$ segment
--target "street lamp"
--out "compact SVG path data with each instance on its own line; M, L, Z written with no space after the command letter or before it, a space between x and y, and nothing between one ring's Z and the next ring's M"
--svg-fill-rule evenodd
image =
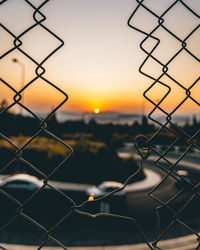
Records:
M13 58L12 61L14 63L18 63L16 64L20 65L21 69L21 75L20 86L20 90L24 87L25 81L25 65L20 61L16 58ZM22 139L21 132L18 137L18 143L19 147L22 146ZM24 91L22 91L21 96L22 98L21 101L22 106L24 102ZM23 107L21 106L20 105L19 114L23 115ZM20 164L17 166L20 167Z
M18 64L19 66L20 64L21 70L21 77L20 86L20 90L24 87L25 81L25 65L20 61L16 58L13 58L12 60L13 62ZM23 106L24 100L24 91L22 91L21 96L22 97L21 102ZM23 107L20 106L19 114L23 114Z
M145 99L142 99L141 108L141 112L142 116L145 116Z

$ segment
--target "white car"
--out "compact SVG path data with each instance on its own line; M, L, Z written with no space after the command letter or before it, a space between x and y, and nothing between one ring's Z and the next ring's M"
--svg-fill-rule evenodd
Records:
M189 172L185 170L178 170L177 173L181 178L176 182L176 186L177 188L181 188L192 189L193 186L189 183L193 183L194 185L191 174L189 174Z
M90 199L94 198L94 197L98 198L108 194L113 191L115 190L123 187L123 184L119 182L113 181L105 181L98 186L92 186L88 188L87 193L91 198ZM119 196L124 195L124 190L121 190L117 192L113 195Z
M43 182L34 176L33 176L26 174L17 174L12 176L4 179L0 182L0 189L18 190L22 189L31 190L33 191L38 189L43 186Z

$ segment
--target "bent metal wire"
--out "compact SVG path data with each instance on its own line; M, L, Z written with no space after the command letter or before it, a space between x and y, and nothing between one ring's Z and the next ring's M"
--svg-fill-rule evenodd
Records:
M140 169L132 174L125 182L123 187L110 193L102 198L96 199L92 202L98 202L113 195L115 193L124 188L130 180L136 176L143 165L143 161L148 158L153 151L158 157L154 164L166 174L159 185L158 185L149 192L149 196L158 202L159 206L157 206L156 210L158 221L158 235L153 244L149 242L139 223L134 218L108 213L104 213L92 214L81 210L86 204L90 205L92 201L86 201L80 204L76 204L72 199L49 183L49 179L63 164L69 158L73 151L71 147L60 138L48 130L48 120L63 104L67 102L68 96L64 91L45 77L45 69L44 64L64 45L64 41L60 38L46 26L43 24L47 17L42 13L42 9L50 0L43 1L37 8L31 1L23 0L33 11L33 16L34 24L29 27L18 35L13 33L5 24L1 23L0 27L13 38L13 47L0 56L0 60L10 54L14 51L18 51L28 59L35 65L35 77L24 85L18 92L13 85L1 78L0 83L6 86L13 92L13 102L3 110L0 111L0 119L2 114L16 105L18 105L25 110L40 123L37 132L22 146L16 145L13 141L0 131L0 136L15 148L15 156L9 163L0 170L0 174L13 163L19 161L25 163L29 169L31 168L38 172L44 179L42 187L35 192L27 199L22 203L1 189L0 192L19 206L16 213L11 219L1 226L0 231L1 232L18 217L22 217L43 231L45 235L43 241L36 249L41 249L46 246L49 240L53 241L58 245L64 249L69 249L65 245L53 236L52 233L63 221L66 221L75 213L93 218L103 216L115 217L130 221L136 226L144 241L150 249L159 249L158 244L160 240L172 227L175 222L179 223L197 236L197 240L199 240L199 236L197 232L184 222L184 220L179 218L179 215L192 200L194 196L199 195L198 187L199 183L195 186L191 183L192 187L190 197L184 205L177 211L172 208L171 203L182 193L183 189L175 196L168 201L164 202L154 194L165 180L170 177L176 179L178 175L176 171L176 167L179 162L187 153L191 147L200 148L195 143L193 139L199 134L200 130L191 136L172 122L172 117L188 98L200 105L191 95L191 90L199 79L194 82L189 88L186 88L169 74L168 71L170 64L182 51L186 51L193 59L199 62L199 59L193 53L188 50L186 42L188 38L194 34L198 27L191 31L185 39L183 40L167 28L164 24L165 15L173 9L176 4L180 4L199 19L199 15L181 0L174 1L160 16L155 13L145 5L143 0L137 0L137 6L128 21L128 26L146 36L139 46L147 55L139 70L139 72L153 80L153 82L144 93L144 97L155 106L147 117L161 127L150 139L143 136L135 138L134 142L142 159ZM71 202L71 210L52 227L47 229L37 221L24 212L24 206L30 202L45 186L47 186L65 198L67 202ZM68 153L63 161L55 167L53 171L48 175L42 172L35 166L23 158L23 151L31 142L41 134L41 131L45 133L56 141L60 142L68 149ZM63 95L63 101L47 115L46 119L42 119L22 102L23 93L38 79L43 81ZM23 40L23 36L36 28L40 27L58 41L59 45L41 61L39 62L22 49ZM165 64L153 55L153 53L159 45L160 41L154 34L158 29L162 29L177 40L181 44L181 49ZM185 98L174 109L171 113L166 112L160 105L170 93L170 86L162 81L163 76L170 78L174 83L184 89L186 94ZM158 24L152 31L148 33L134 26L134 15L140 11L146 11L157 19ZM154 147L153 140L165 129L176 135L176 139L162 154ZM166 156L169 151L176 143L181 133L189 139L187 147L180 157L175 163L171 163ZM163 72L157 79L143 71L144 66L150 58L162 66ZM157 103L146 94L157 84L161 84L167 88L167 92L161 100ZM163 206L174 214L170 224L160 233L160 218L159 211ZM160 110L166 117L165 125L161 123L152 116L156 110ZM143 47L144 42L153 39L156 43L152 50L148 51ZM148 152L145 156L141 152L141 148L148 148ZM161 161L163 161L169 166L168 170L162 167ZM8 4L9 0L4 0L0 2L0 7L5 4ZM197 248L199 247L199 243L197 243Z
M148 118L161 127L152 137L148 138L141 136L135 138L135 145L143 160L148 158L152 151L157 155L157 159L155 161L155 167L157 167L163 171L165 175L161 182L148 193L160 205L156 207L156 212L158 220L158 235L156 240L150 245L155 249L160 249L158 246L159 241L170 231L175 223L178 223L187 229L191 233L197 235L197 242L196 249L199 249L200 245L199 240L199 234L192 228L184 222L184 219L180 219L180 215L192 201L195 196L199 196L199 192L198 189L199 183L195 184L188 182L191 188L190 196L182 207L175 211L170 204L182 194L183 189L173 197L166 202L162 201L158 196L154 194L169 177L176 178L176 177L183 178L177 174L177 167L179 163L185 156L191 148L195 148L200 149L193 139L199 136L200 130L199 128L193 135L189 135L186 131L176 125L172 120L172 116L175 115L177 110L189 99L199 106L199 101L192 97L191 91L194 86L198 84L200 77L197 78L190 86L186 87L169 73L169 69L172 63L174 59L178 57L181 53L186 52L190 55L193 60L199 63L200 59L192 52L187 48L187 40L192 37L199 27L199 24L182 39L165 25L165 16L178 6L184 7L192 15L199 19L199 14L193 9L186 4L186 1L178 0L172 2L161 15L157 15L154 10L149 8L144 0L136 0L137 6L128 20L128 26L132 29L143 34L145 37L140 44L141 50L147 55L145 59L142 63L139 69L139 72L153 81L151 85L146 90L143 95L154 107L148 115ZM155 33L160 30L163 31L179 43L180 48L165 64L159 57L154 55L155 50L160 46L160 40ZM171 112L168 112L164 109L162 104L169 95L171 91L171 87L165 82L164 77L166 77L171 80L175 86L178 86L185 91L185 97L175 106ZM153 18L157 20L157 24L150 32L146 32L142 29L134 25L134 16L140 12L144 12L150 14ZM153 144L153 142L158 135L164 130L174 134L176 138L173 143L170 144L167 149L160 153ZM188 139L188 143L184 145L185 149L184 151L176 161L172 163L167 157L167 153L172 149L182 135ZM173 218L169 218L170 222L160 233L160 221L159 210L164 207L173 213ZM150 59L162 67L162 73L156 78L145 71L145 66ZM152 89L159 85L164 86L166 91L159 101L155 101L154 97L149 97ZM158 110L166 117L166 121L163 124L152 115ZM152 40L155 42L153 48L149 50L145 49L144 43ZM140 148L147 148L149 152L145 155L140 154ZM162 167L161 162L165 162L168 166L168 170ZM188 24L189 22L189 16L188 18Z

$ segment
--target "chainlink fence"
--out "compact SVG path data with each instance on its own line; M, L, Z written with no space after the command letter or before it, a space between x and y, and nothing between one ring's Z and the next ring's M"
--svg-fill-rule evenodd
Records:
M179 207L172 205L181 195L184 190L184 183L181 190L176 194L171 196L169 200L163 201L156 193L170 176L175 179L178 177L183 178L177 172L179 165L189 151L193 148L200 149L196 139L199 135L200 131L198 127L195 132L189 133L180 127L173 121L173 117L189 99L192 101L195 108L199 106L198 99L194 97L193 88L198 84L199 76L192 82L188 84L187 80L180 81L178 76L169 70L176 66L172 63L184 53L185 53L195 62L199 63L199 58L197 52L188 45L191 41L195 33L198 32L199 24L199 18L198 9L191 9L189 1L176 1L171 1L171 3L160 15L156 14L147 1L137 1L138 5L128 20L129 27L146 36L140 44L140 48L144 51L147 56L139 68L140 73L151 79L153 83L144 91L144 96L154 107L147 117L161 127L150 139L142 136L136 138L135 141L136 146L143 160L147 158L154 152L156 156L155 163L155 167L161 169L166 173L159 185L152 189L149 193L152 199L155 199L158 203L156 210L158 221L158 235L156 239L152 244L152 248L159 249L159 241L172 229L174 224L178 223L192 233L197 236L197 240L196 249L199 249L199 234L186 223L182 215L195 197L199 195L199 189L198 191L199 181L195 184L188 180L184 179L185 184L189 186L190 193L183 204ZM168 38L173 39L178 42L177 50L165 59L160 55L154 53L160 45L161 39L157 36L159 31L163 31L169 36ZM142 12L146 14L150 14L153 18L156 24L148 33L134 25L134 17L138 12ZM175 135L174 141L164 150L157 150L154 144L155 140L164 130ZM185 94L169 113L167 105L162 105L171 93L174 95L173 86L178 86L179 91L183 90ZM168 156L169 151L176 145L180 145L185 146L183 151L174 162ZM155 63L160 66L160 74L157 76L145 72L145 66L148 62ZM159 212L163 208L167 209L171 214L168 218L168 225L161 229L161 222ZM159 85L163 86L165 90L156 96L156 100L151 95L151 91ZM177 19L179 18L178 12L179 8L184 8L186 21ZM165 118L161 123L153 114L158 110L163 114ZM185 33L178 30L178 21L182 22ZM187 27L192 21L193 17L197 22L192 29ZM154 43L151 49L146 49L145 45L149 41ZM173 17L173 26L166 21ZM165 162L168 168L163 168L161 162ZM146 152L140 152L141 148L145 148ZM184 68L181 73L184 75ZM177 69L180 66L176 64Z
M3 174L5 170L21 164L41 176L43 183L41 187L22 201L1 189L1 195L9 203L10 217L6 218L2 207L0 233L12 226L16 220L26 221L33 230L33 236L36 227L42 236L42 240L36 249L42 249L51 242L56 246L67 249L67 244L62 242L58 234L53 234L63 223L71 225L71 218L75 215L79 215L90 221L102 217L107 217L127 221L134 226L141 237L140 241L145 242L150 249L159 249L159 241L173 230L174 225L178 224L191 234L195 234L197 239L196 250L200 248L199 235L195 227L193 228L185 215L195 212L195 205L191 206L193 201L197 202L199 195L199 181L194 183L179 174L181 162L192 148L200 149L198 144L199 128L191 134L175 123L173 118L189 99L199 108L199 102L192 90L198 85L199 77L189 84L176 78L176 66L172 63L184 53L192 60L199 64L198 52L187 45L198 31L199 25L199 14L190 5L190 1L169 1L168 6L159 14L154 10L149 1L137 0L137 6L128 21L128 26L132 29L143 34L145 37L139 46L147 56L139 68L140 73L149 78L153 83L144 91L144 96L154 107L147 117L160 127L151 137L139 136L134 139L135 147L141 158L140 169L125 181L123 188L116 190L101 198L77 203L70 197L49 182L50 177L63 166L73 152L72 148L48 129L48 122L58 109L67 102L68 96L59 86L48 80L45 76L45 63L64 45L64 41L53 32L44 24L47 18L42 9L50 0L43 1L37 7L29 0L22 1L32 10L34 23L25 29L22 33L18 34L3 21L0 25L1 29L13 40L13 47L3 52L0 57L1 60L11 55L14 51L18 51L25 58L35 65L35 76L18 90L1 76L1 84L12 92L13 102L0 111L1 118L8 111L17 106L22 110L26 111L29 116L34 117L37 124L37 130L33 132L32 137L22 145L14 141L0 130L1 139L5 140L11 147L13 154L5 165L1 165L0 174ZM89 212L92 205L111 198L116 193L123 189L136 176L143 165L151 156L154 163L154 168L162 173L162 181L148 192L148 196L155 201L156 206L153 212L156 216L156 224L151 226L151 230L155 232L153 240L148 238L148 234L136 218L123 215L108 213L101 213L93 214ZM40 134L45 134L50 138L63 145L68 150L65 159L57 164L51 172L47 174L41 171L39 165L34 165L25 159L23 152L34 140L40 138ZM43 119L23 102L24 94L37 80L44 82L51 88L63 95L63 100ZM58 46L54 49L44 58L39 61L23 48L23 38L38 27L58 42ZM30 213L34 208L29 205L34 199L36 203L34 207L38 213L43 209L41 200L36 198L41 195L45 201L45 188L51 193L52 219L51 227ZM184 31L188 31L187 25L192 17L198 23L182 38L176 27L176 17L172 27L164 23L170 18L170 13L178 11L182 7L187 13L187 20L184 25ZM168 56L167 60L163 59L162 54L156 52L160 45L161 40L158 35L161 31L170 38L177 42L177 51ZM147 31L133 23L139 13L151 15L154 20L156 26ZM172 91L172 86L177 86L179 90L184 92L184 98L169 111L166 102ZM174 136L174 141L169 143L168 148L157 148L156 144L160 144L156 140L164 131ZM162 186L173 178L174 182L182 180L181 186L175 194L168 189L164 191ZM168 154L175 145L182 145L184 149L176 158L171 159ZM159 75L147 72L145 66L149 64L158 65L161 72ZM62 205L66 204L65 212L58 216L59 210L59 201L58 197L62 198ZM156 98L151 94L156 88L161 86L162 90ZM158 119L155 115L158 110L164 116L163 120ZM8 5L10 1L4 0L0 2L0 7ZM168 192L168 199L163 199L163 192ZM73 235L78 238L78 226ZM174 68L175 74L170 73L170 67ZM151 49L145 48L149 41Z

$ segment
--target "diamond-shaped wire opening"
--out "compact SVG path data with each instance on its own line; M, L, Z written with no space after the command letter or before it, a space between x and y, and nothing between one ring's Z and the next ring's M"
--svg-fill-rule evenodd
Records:
M168 68L167 74L170 79L170 77L172 78L184 87L187 88L189 88L196 79L198 79L199 75L199 62L195 61L194 58L185 51L182 51L177 57L172 60L169 65Z
M168 94L169 90L168 84L166 84L161 78L161 82L165 83L163 84L158 82L147 91L149 92L146 92L145 96L149 98L148 99L152 100L155 104L155 105L159 104L160 101Z
M1 5L0 12L0 19L3 24L6 24L6 26L10 31L16 35L18 35L32 25L33 25L34 21L33 22L32 16L33 10L24 2L26 1L15 0L17 1L9 1L8 0L9 4L5 4Z
M45 57L51 53L54 49L60 45L60 42L48 32L41 27L39 26L37 26L29 32L24 35L20 38L23 44L22 43L21 49L22 49L38 62L44 61L43 60ZM43 49L41 51L41 45ZM48 46L45 45L48 44Z
M175 112L175 108L180 104L181 104L186 97L186 91L182 88L181 88L177 85L170 79L166 76L165 75L159 80L164 83L168 86L168 88L158 83L150 89L147 93L148 97L152 100L154 101L154 103L158 105L159 103L159 107L163 110L168 114L172 114L174 113ZM174 117L173 115L172 116L172 121L177 118L178 118L178 115ZM167 95L167 91L169 87L170 89L170 91ZM155 113L158 112L158 107L157 110L153 112ZM160 102L162 98L164 98L161 103L158 102ZM164 119L166 122L166 118L164 118ZM173 97L176 96L176 98Z
M192 211L193 209L194 213L197 209L194 210L194 206L195 207L197 203L196 199L193 205L192 203L194 200L195 195L193 193L191 189L188 189L186 193L183 187L181 188L175 183L177 187L177 193L173 196L167 201L166 202L161 199L158 195L159 191L161 191L159 186L155 188L153 192L151 192L151 197L158 202L159 206L156 209L158 224L159 234L162 232L161 236L164 236L171 228L174 223L177 222L187 228L190 232L194 232L191 228L189 229L188 218L189 218ZM167 180L168 182L168 178L164 180L166 181ZM182 217L181 214L185 214ZM159 235L159 240L160 240L160 236ZM163 181L162 184L164 183ZM157 191L157 196L156 194Z
M145 74L149 75L155 79L157 79L162 75L163 71L163 67L157 62L154 59L150 58L149 58L143 66L142 69L143 72L145 72Z
M65 196L61 193L51 188L51 181L47 181L50 185L49 187L47 183L47 185L44 189L39 191L24 207L24 208L23 212L36 221L47 229L49 230L61 220L70 212L73 205L73 203ZM63 187L63 193L70 197L70 192L67 188L66 191Z
M162 18L164 19L164 23L163 26L167 28L170 32L174 34L181 40L183 40L199 23L199 19L195 16L183 5L182 5L180 1L178 1ZM184 25L184 29L182 28ZM189 22L187 21L190 20Z
M43 228L36 225L26 218L19 215L15 219L4 228L1 232L0 241L1 239L1 246L3 246L7 249L9 249L10 244L29 245L31 241L33 243L32 244L36 246L41 244L43 241L45 237L46 233L44 229Z
M160 26L160 28L156 30L152 35L160 39L160 42L157 48L156 48L152 54L153 56L165 65L181 48L182 46L178 40L173 37L169 37L168 33L163 29ZM148 38L147 42L149 40Z
M150 33L158 24L158 18L147 11L144 7L140 6L139 9L141 11L136 12L134 16L135 17L130 20L130 25L131 25L147 33Z
M169 239L173 237L173 235L176 235L178 237L183 235L187 235L195 232L194 228L190 228L187 224L183 223L182 221L172 220L170 225L169 221L165 228L164 226L162 229L161 234L156 242L157 242L156 247L157 245L158 249L165 249L166 245L167 244L163 241L161 240L168 239ZM190 246L194 247L195 249L198 245L198 243L197 241L198 235L195 235L195 236L193 240L194 241L190 241ZM155 247L154 243L153 244ZM181 232L183 233L180 233Z
M174 145L176 143L177 139L177 134L170 128L171 129L166 129L158 130L158 133L155 137L153 133L152 135L152 139L150 139L150 143L153 145L155 145L159 146L158 149L158 153L163 154L165 153L167 148L171 145ZM174 147L171 147L171 151L173 148ZM170 127L170 125L167 126ZM150 134L149 136L151 136Z
M23 153L23 157L29 162L35 166L46 175L51 175L58 166L62 169L57 169L59 170L53 174L52 179L66 181L67 179L67 172L70 171L69 166L64 162L66 158L70 155L71 151L67 144L65 145L56 140L52 137L48 136L49 137L44 137L44 133L42 137L37 137L26 146ZM30 174L29 170L31 169L27 170Z
M32 83L24 90L24 105L29 109L38 112L39 110L42 116L43 117L47 117L52 111L66 100L66 97L62 92L55 88L45 81L41 79L38 79ZM40 107L43 106L43 113ZM51 110L50 111L50 112L47 111Z
M20 115L15 115L9 112L6 112L1 115L2 122L0 128L0 132L6 136L15 136L13 137L14 141L13 142L19 147L23 146L30 138L30 136L31 136L35 135L33 134L39 131L40 125L41 122L35 119L30 119L32 118L28 117L25 118ZM24 131L22 131L22 126L24 126ZM16 138L16 136L20 136L20 138ZM23 138L22 136L22 132L24 136ZM15 123L12 122L14 121ZM29 139L28 137L29 135Z

